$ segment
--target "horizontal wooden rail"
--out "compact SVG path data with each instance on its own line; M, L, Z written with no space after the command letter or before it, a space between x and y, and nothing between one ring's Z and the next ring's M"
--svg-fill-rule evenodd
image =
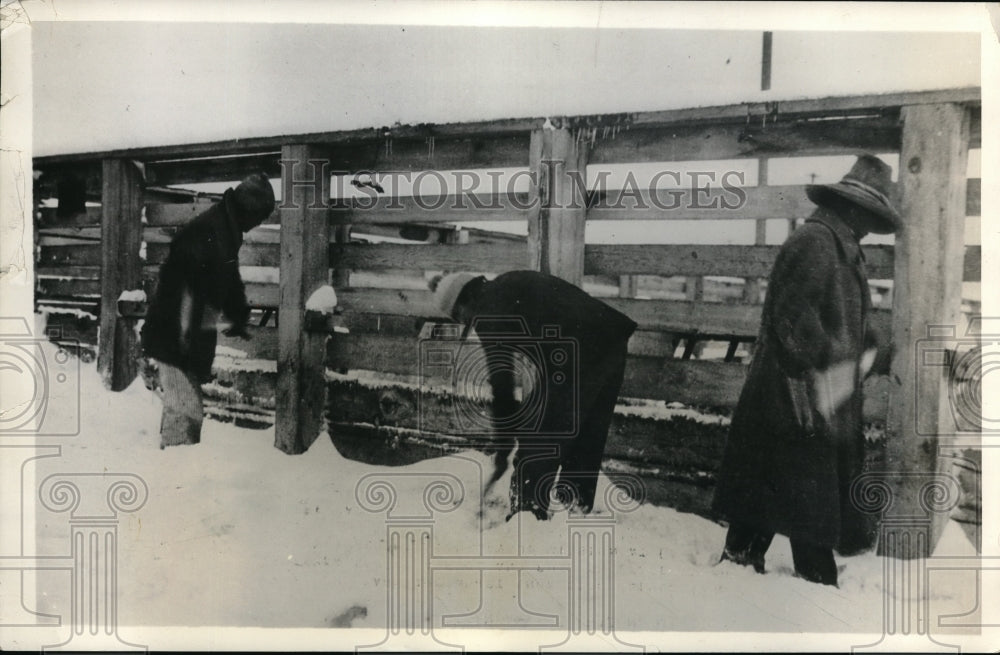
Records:
M822 156L854 154L860 150L878 153L896 152L899 148L901 135L898 116L891 115L835 120L786 120L782 117L744 116L744 120L727 124L693 125L643 128L635 125L614 131L609 138L603 129L596 133L590 160L591 164L606 164L673 161L726 160L762 156Z
M638 274L670 276L674 275L752 277L767 278L780 246L672 245L587 245L585 251L585 274L590 275L611 275ZM864 246L868 279L893 279L892 246ZM977 281L981 279L981 246L969 246L965 248L964 281Z
M736 187L736 178L716 177L715 184L725 183L727 187L705 188L708 178L700 177L695 180L686 175L680 178L682 183L691 183L688 188L648 190L627 189L591 193L588 220L654 220L669 219L748 220L807 216L815 206L806 198L804 185ZM481 221L526 221L530 212L530 200L526 193L483 194L388 198L380 197L336 202L330 216L331 224L387 224L468 222ZM69 217L56 217L56 208L44 207L36 229L44 233L66 236L99 237L101 207L88 207L85 213ZM149 227L176 227L185 224L210 206L213 201L198 199L192 202L147 202L145 210L146 222ZM981 178L970 178L967 183L966 215L981 216ZM665 166L659 182L661 186L674 180L678 175ZM281 220L277 209L267 223L277 224Z
M148 162L185 158L213 157L267 152L293 142L342 147L349 144L367 143L383 145L388 137L395 142L410 140L420 142L426 139L525 137L531 130L541 128L547 121L557 127L583 128L626 127L633 129L681 126L696 123L707 125L715 123L746 124L749 118L770 116L776 123L814 117L836 117L878 115L909 105L951 102L978 106L981 102L981 88L966 88L883 94L877 94L747 103L647 112L550 118L540 117L432 125L424 124L227 140L200 143L54 155L35 158L34 165L42 169L75 162L85 162L108 158L128 158ZM972 134L974 139L980 130L978 115L974 115Z
M730 180L722 180L728 186L719 188L708 188L704 177L694 182L699 188L658 189L654 190L617 190L594 194L587 215L587 220L661 220L665 219L742 220L753 220L779 218L802 218L808 216L816 207L805 195L805 187L800 185L753 187L733 186Z
M587 245L585 251L585 274L590 275L659 275L722 276L752 278L767 278L780 246L678 245ZM397 269L502 272L527 268L525 248L517 242L506 243L446 244L330 244L331 265L347 270L376 270ZM94 271L81 274L72 271L76 267L95 267L100 263L101 244L87 243L80 245L43 245L39 250L37 267L51 275L67 277L91 277ZM247 243L240 249L241 266L277 267L280 262L277 243ZM869 279L893 279L892 246L865 246ZM981 281L981 246L968 246L965 250L964 281ZM146 265L156 266L165 259L169 246L167 242L147 243Z
M359 244L332 244L330 250L331 263L335 263L336 267L352 270L359 269L403 269L500 272L527 268L527 252L524 244L512 243L451 245Z

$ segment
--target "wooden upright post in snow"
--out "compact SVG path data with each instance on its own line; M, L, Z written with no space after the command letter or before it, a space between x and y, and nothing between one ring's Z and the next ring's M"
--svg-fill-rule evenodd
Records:
M128 387L136 377L138 370L137 358L139 350L134 320L118 317L118 299L123 291L141 288L141 266L140 253L142 238L143 178L137 163L126 159L105 159L103 165L101 234L102 238L100 324L98 366L105 387L113 391L119 391Z
M562 278L578 286L582 286L584 267L584 247L586 212L586 174L587 154L585 145L577 141L570 130L542 128L532 132L530 143L530 166L534 177L531 189L532 211L528 223L529 268Z
M319 435L325 406L325 346L327 335L322 332L307 332L304 325L306 301L316 289L329 283L330 271L329 253L330 233L328 212L330 201L330 175L327 154L314 146L298 145L282 147L282 187L280 252L278 349L276 405L275 446L288 454L304 453Z
M921 340L943 336L942 348L954 346L945 333L952 329L959 339L961 286L963 275L967 158L969 133L969 113L967 107L952 103L905 106L902 110L903 127L900 160L901 211L905 223L895 242L893 317L893 340L896 347L891 371L901 384L893 386L887 422L888 478L893 498L884 520L900 527L880 543L880 554L904 558L929 557L948 519L947 505L941 503L941 490L954 490L941 449L955 429L949 404L947 367L921 357Z

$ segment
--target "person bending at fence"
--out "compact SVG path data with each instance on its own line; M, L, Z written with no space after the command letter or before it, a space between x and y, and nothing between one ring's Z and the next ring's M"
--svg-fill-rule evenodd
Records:
M466 273L453 273L439 280L434 297L444 314L465 325L465 334L474 329L483 347L487 370L464 369L463 374L486 377L493 393L491 409L493 428L494 471L486 486L488 490L507 470L509 457L516 444L510 493L511 507L507 520L520 511L529 511L542 521L549 518L550 497L557 480L560 500L573 511L589 513L594 505L598 475L613 412L623 380L628 341L637 325L630 318L560 278L532 271L516 271L500 275L491 281ZM529 399L515 400L516 356L534 362L535 386Z
M168 256L161 267L157 287L148 309L141 336L144 355L155 363L163 391L163 411L161 425L161 446L199 443L203 419L202 398L200 384L210 379L221 315L229 325L223 333L248 339L246 328L250 312L239 270L238 256L244 233L259 225L274 211L275 201L273 190L266 175L256 174L248 177L235 188L226 190L221 201L199 215L178 231L171 243Z
M871 300L859 241L868 233L894 233L902 222L890 199L890 167L872 155L863 155L839 184L806 186L807 196L820 207L782 245L770 276L756 348L731 424L713 503L714 512L730 522L722 559L750 566L763 574L765 554L775 533L789 536L796 575L810 581L836 586L838 574L833 550L849 555L872 547L875 526L850 502L850 486L863 465L862 382L867 371L887 372L890 350L884 347L874 360L876 337L868 322Z

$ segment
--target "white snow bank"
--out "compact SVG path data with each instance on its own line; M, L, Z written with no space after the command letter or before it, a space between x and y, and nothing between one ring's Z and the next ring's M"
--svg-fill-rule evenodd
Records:
M128 302L145 302L147 298L145 291L139 289L123 290L118 298L119 302L125 301Z
M125 472L140 476L150 490L146 504L137 513L119 513L116 610L122 638L128 639L134 626L248 626L268 628L327 628L349 615L349 626L384 632L390 614L387 599L387 516L365 508L357 486L371 474L388 481L399 515L425 507L427 486L437 480L457 480L461 494L433 516L431 552L435 556L509 557L516 556L568 557L570 521L562 511L547 523L522 514L517 521L503 522L507 476L498 483L487 503L480 502L480 490L490 462L484 454L465 452L394 468L365 465L342 457L323 433L304 455L289 456L274 448L274 429L246 429L208 419L199 445L159 449L160 400L138 381L119 394L104 390L93 364L81 366L81 434L60 442L60 456L35 458L26 467L38 482L55 473ZM629 513L611 514L605 500L610 481L602 473L598 488L597 515L613 519L614 585L610 594L616 631L826 632L833 648L874 641L857 631L881 634L884 596L918 593L885 586L884 560L873 553L839 559L840 588L811 584L795 578L788 539L778 536L769 550L765 575L729 563L717 564L726 528L697 516L646 504ZM542 615L556 615L563 627L571 610L566 570L535 569L520 571L438 570L428 581L432 625L441 626L443 615L473 614L488 625L528 625ZM28 610L63 615L62 625L31 629L39 643L61 643L69 636L72 581L65 571L38 571L36 596L24 596ZM961 615L976 606L976 578L939 571L931 580L930 616ZM42 554L63 555L71 550L69 517L37 506L36 527L27 542ZM950 522L935 554L970 557L975 551L954 522ZM353 632L335 636L346 649L380 640L369 633L352 642ZM724 648L719 637L703 632L707 649ZM650 634L635 638L658 639L658 649L670 647L669 636ZM934 625L935 638L949 644L948 627ZM69 403L50 403L49 412L68 412ZM42 342L51 360L56 346Z
M326 314L332 313L338 302L335 290L330 285L324 285L313 292L307 301L305 307L306 310L316 311Z
M275 373L277 369L277 364L275 360L257 359L248 358L240 351L233 349L225 349L233 352L220 352L221 349L217 348L216 355L213 365L227 370Z
M86 318L96 321L98 318L94 313L83 310L77 307L45 304L39 304L37 310L41 315L45 316L49 314L63 314L72 315L78 318Z
M701 423L723 425L729 425L731 419L721 415L705 413L685 406L679 403L667 403L663 401L629 399L617 405L614 412L621 415L657 420L669 420L677 418L686 418Z
M246 351L226 346L220 346L222 345L216 347L215 354L216 352L216 357L241 358L248 358L248 352Z

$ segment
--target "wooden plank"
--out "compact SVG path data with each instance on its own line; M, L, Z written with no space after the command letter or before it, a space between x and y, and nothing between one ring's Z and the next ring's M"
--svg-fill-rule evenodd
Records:
M331 261L339 261L338 265L354 270L379 269L395 269L500 272L523 269L526 264L525 249L523 245L515 243L457 245L447 244L408 245L404 244L359 244L331 245L330 250Z
M99 348L97 367L105 387L113 391L123 390L131 384L138 372L137 356L139 352L139 344L133 321L118 317L117 301L123 291L140 288L142 263L139 257L142 229L142 173L133 161L113 159L103 162L102 222L101 226L102 242L97 250L102 251L100 280L101 288Z
M145 212L147 224L151 226L178 226L183 225L213 205L214 201L203 199L198 199L193 202L183 203L147 203Z
M279 305L279 285L275 284L253 283L246 283L245 287L248 304L254 308L277 308Z
M279 356L278 337L278 330L271 325L262 327L250 324L247 330L252 339L246 340L239 337L229 337L221 333L218 335L217 348L226 348L246 352L249 359L256 359L277 361Z
M366 197L335 201L332 205L330 220L333 225L427 223L490 221L527 221L532 202L527 193L472 193L394 197L380 196L376 198Z
M747 116L760 116L773 113L788 118L839 116L854 114L864 115L876 110L897 109L904 106L950 102L977 105L981 104L981 87L967 87L963 88L924 91L826 97L809 99L758 102L635 113L631 121L632 127L668 125L706 122L745 121Z
M347 130L224 140L187 144L52 155L33 159L35 167L44 168L110 157L128 157L139 160L156 161L185 158L213 157L254 153L281 148L289 144L300 143L341 147L363 143L384 146L388 135L395 141L414 140L421 142L430 137L437 139L480 139L525 136L533 129L540 127L544 122L545 118L514 118L475 122L438 124L397 125L390 127L375 127Z
M437 171L528 166L528 132L526 128L522 133L451 138L440 136L428 136L424 138L403 138L397 134L392 140L387 150L385 140L349 145L337 148L332 157L331 168L336 171L386 171L410 173L418 171Z
M63 217L57 216L57 207L42 207L38 209L38 226L57 226L62 227L75 226L79 227L90 226L99 226L101 222L102 208L98 206L87 206L85 212Z
M51 266L46 266L36 265L35 270L35 278L41 278L63 279L74 278L84 278L97 280L100 276L100 266L99 265L63 266L59 265Z
M769 275L779 246L680 245L587 245L585 251L585 274L590 275L610 275L633 274L672 276L677 275L704 276L761 277L765 278ZM873 279L892 279L892 246L866 246L864 249L869 277Z
M627 275L768 277L779 246L634 245L592 245L584 247L585 275ZM351 270L464 270L500 273L524 268L524 248L520 243L446 244L331 244L329 257L340 257L340 265ZM100 245L42 245L36 264L50 274L81 277L72 270L96 266L100 264ZM274 244L248 242L240 249L240 266L278 267L280 259L279 247ZM865 246L869 279L893 279L893 250L891 246ZM967 246L963 273L965 281L979 281L981 277L981 246ZM147 243L146 264L157 265L164 262L170 245L164 241Z
M725 186L709 189L707 177L689 178L681 177L681 181L693 183L688 188L647 190L626 189L592 193L589 199L588 220L643 220L700 219L707 220L797 218L808 216L815 207L805 196L805 185L786 185L755 187L735 187L737 180L720 177L713 181ZM430 223L489 221L527 221L535 201L526 194L469 194L438 196L341 200L333 203L330 218L331 224L402 224L414 222ZM205 199L190 203L149 203L146 208L147 223L151 226L177 226L185 224L213 203ZM972 216L981 214L980 190L981 179L970 180L967 195L967 214ZM673 182L678 174L668 172L657 183ZM99 219L99 207L94 209L86 220ZM46 207L43 212L54 217L54 210ZM268 222L278 223L276 213Z
M439 313L432 301L432 293L428 290L379 289L363 288L345 288L337 290L339 304L345 311L362 313L400 315L419 317L437 317Z
M36 297L78 297L93 296L100 297L101 286L99 279L60 279L40 278L36 277L35 285L36 289Z
M981 216L981 184L982 180L979 178L971 178L967 180L966 193L965 212L966 216Z
M981 246L966 246L964 250L964 257L962 269L962 277L963 281L968 281L977 282L982 280L981 261Z
M757 304L762 302L763 297L762 293L764 286L761 278L752 277L746 278L743 291L742 300L752 304ZM767 188L769 184L769 159L762 157L758 159L758 176L757 183L759 187ZM757 219L755 226L755 235L754 244L758 246L766 245L767 219ZM731 345L730 354L735 346L735 342ZM727 355L727 360L731 358Z
M625 377L620 394L625 397L646 398L706 407L725 408L733 407L738 399L746 373L746 366L740 363L732 363L630 356L627 361Z
M163 186L213 182L237 182L251 174L264 172L271 178L280 177L281 169L279 162L281 150L277 148L270 152L252 153L234 156L150 162L146 165L147 183Z
M376 371L398 375L415 376L421 374L419 340L409 336L393 336L353 332L328 341L326 353L326 366L333 370L343 372L358 370Z
M932 326L959 326L963 266L969 110L961 105L947 103L903 108L902 117L904 122L900 172L901 213L907 217L906 228L897 237L893 307L893 339L896 351L891 367L900 384L894 390L888 407L887 438L888 480L892 489L892 507L889 514L910 517L910 528L899 528L902 538L879 542L880 554L903 558L930 557L948 519L948 512L928 512L923 489L925 484L948 471L938 450L957 429L949 406L947 380L939 366L925 365L921 355Z
M533 205L528 221L527 259L529 268L561 278L578 286L582 286L584 271L584 253L586 214L586 182L587 148L581 147L569 129L543 129L532 131L530 146L530 165L532 173L531 196Z
M770 90L771 86L772 45L773 39L773 33L769 31L763 32L762 53L761 91Z
M724 178L714 180L723 183L722 187L709 187L707 177L695 180L696 188L641 190L630 189L594 193L587 214L588 220L742 220L807 217L816 207L805 195L805 187L800 185L749 187L729 186Z
M144 190L144 198L146 204L157 203L167 203L169 204L197 202L217 202L221 200L223 194L219 193L212 193L180 188L175 188L160 186L147 186Z
M762 306L758 305L662 300L640 300L613 298L604 298L603 301L627 315L639 324L639 330L658 330L674 334L697 335L703 338L724 340L730 337L737 337L750 340L756 337L759 330ZM887 310L874 310L870 319L876 328L883 330L886 335L891 326L891 313Z
M384 144L387 132L396 141L409 139L421 141L429 137L441 140L448 138L498 138L527 135L531 130L541 128L547 118L537 117L435 125L424 124L339 131L226 140L200 143L54 155L34 158L34 166L43 169L62 164L118 157L149 161L265 152L291 143L307 143L337 145L361 142ZM623 114L581 116L548 120L560 127L631 125L633 129L638 127L669 126L699 122L745 122L747 116L759 116L777 111L778 116L793 118L820 116L841 116L897 109L902 106L952 102L978 106L981 102L980 87L868 95L829 97L813 99L760 102Z
M327 217L330 179L314 162L325 160L326 153L313 146L295 145L282 147L282 160L290 163L294 176L283 180L283 201L281 207L279 319L278 328L279 348L276 402L275 446L288 454L304 453L315 440L321 430L325 400L325 388L323 358L327 334L304 331L305 302L318 287L329 283L329 251L330 229Z
M36 263L41 268L66 266L71 267L99 267L101 263L101 243L92 244L65 246L43 246L39 248L39 253Z
M696 124L649 128L639 128L633 125L609 138L596 139L589 163L600 164L722 160L755 157L764 154L775 156L829 156L855 154L859 149L878 153L899 151L900 128L894 115L834 120L780 120L776 123L766 121L762 129L759 115L753 125L747 124L745 113L742 121L719 124Z

